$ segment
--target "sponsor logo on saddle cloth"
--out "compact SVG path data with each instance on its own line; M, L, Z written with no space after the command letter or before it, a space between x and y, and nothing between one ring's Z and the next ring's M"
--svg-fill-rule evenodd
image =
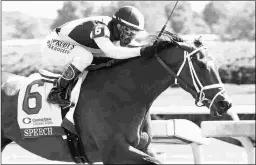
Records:
M74 127L73 114L76 106L72 107L65 117L65 123L63 124L60 107L57 105L49 104L46 99L50 91L53 86L53 82L57 79L59 75L50 73L50 72L44 70L40 70L40 74L36 73L31 75L24 81L19 93L18 100L18 114L17 118L21 133L22 138L37 138L43 136L58 136L65 135L63 128L64 127L73 132L75 131ZM86 71L80 75L78 80L74 88L71 93L71 97L70 100L76 103L78 99L80 92L80 88L82 83L88 72Z

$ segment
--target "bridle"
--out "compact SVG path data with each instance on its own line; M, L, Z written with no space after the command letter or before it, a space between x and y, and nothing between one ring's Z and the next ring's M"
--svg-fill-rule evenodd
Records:
M173 41L173 43L183 50L184 50L184 58L183 62L180 67L177 73L177 74L167 65L166 64L156 53L155 55L156 57L158 62L173 76L175 77L175 79L174 83L177 84L179 83L181 85L196 98L195 103L197 106L202 107L200 106L205 106L205 101L210 100L205 97L205 95L204 91L207 90L217 88L221 88L221 90L216 94L215 95L211 101L209 108L211 111L211 107L217 97L225 92L224 86L221 82L217 84L215 84L203 86L199 79L197 75L190 57L199 51L207 48L204 46L202 46L194 50L190 53L189 53L182 48L176 41ZM189 67L192 79L193 82L194 88L181 78L180 75L181 72L184 67L186 62L188 62ZM198 104L200 103L201 105Z
M190 53L188 55L187 51L182 48L177 42L172 39L171 39L174 44L183 50L184 50L184 60L182 64L177 73L177 74L173 72L173 70L167 65L165 63L159 56L155 53L157 60L171 75L175 77L175 83L176 85L179 80L179 84L183 87L184 87L186 91L190 92L195 98L195 104L198 106L205 106L205 101L211 100L205 97L205 95L204 91L207 90L217 88L221 88L220 92L217 93L213 98L209 106L210 111L212 111L211 108L216 98L223 93L227 91L224 89L224 85L221 83L203 86L199 79L197 75L190 57L199 51L203 49L206 49L206 47L202 46L196 49ZM187 60L188 62L188 63L193 82L194 88L186 82L179 76ZM155 40L154 45L160 37L166 27L167 24L170 19L173 12L178 2L177 0L175 4L175 5L165 24L162 28L160 32ZM198 104L200 103L201 105Z

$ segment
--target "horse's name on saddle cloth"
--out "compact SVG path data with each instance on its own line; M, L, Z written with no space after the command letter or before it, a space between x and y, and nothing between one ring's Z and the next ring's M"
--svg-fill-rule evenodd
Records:
M53 135L53 131L52 127L43 127L39 128L34 128L24 129L23 131L24 137L35 137L42 136Z

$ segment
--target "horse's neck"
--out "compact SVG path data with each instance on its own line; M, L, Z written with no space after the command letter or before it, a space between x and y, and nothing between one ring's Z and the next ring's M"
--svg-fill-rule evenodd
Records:
M150 104L165 90L170 86L173 80L172 76L168 75L168 74L161 64L154 58L156 57L152 57L152 59L148 59L148 62L144 59L139 59L143 62L140 62L136 67L131 63L129 68L131 68L131 71L135 73L134 74L131 78L132 79L134 84L136 84L136 90L134 93L135 95L139 95L146 98L148 102L148 104Z
M133 103L139 107L148 107L163 91L169 87L172 78L161 65L157 61L154 56L152 59L135 59L110 69L106 70L102 70L96 71L89 73L88 78L92 83L87 87L90 89L99 88L103 92L109 92L113 95L116 96L112 98L121 98L118 103L122 104L122 102L129 102Z

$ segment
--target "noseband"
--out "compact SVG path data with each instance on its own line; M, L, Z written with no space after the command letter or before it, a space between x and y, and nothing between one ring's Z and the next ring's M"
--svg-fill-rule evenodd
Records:
M165 63L156 53L155 55L156 57L158 62L173 76L175 77L175 84L177 84L177 81L189 92L194 96L196 96L195 104L200 107L203 106L205 106L204 101L210 100L205 97L205 95L204 91L207 90L217 88L221 88L221 91L216 94L215 95L211 101L209 108L211 111L211 107L217 97L225 92L224 85L221 83L203 86L199 79L197 75L190 57L199 51L203 49L205 49L207 48L203 46L196 49L190 53L189 53L182 48L174 41L174 44L175 42L177 46L184 50L184 58L183 62L178 71L177 74L173 72L173 70L167 65ZM180 74L187 60L189 67L193 83L194 87L194 88L185 81L180 77Z

